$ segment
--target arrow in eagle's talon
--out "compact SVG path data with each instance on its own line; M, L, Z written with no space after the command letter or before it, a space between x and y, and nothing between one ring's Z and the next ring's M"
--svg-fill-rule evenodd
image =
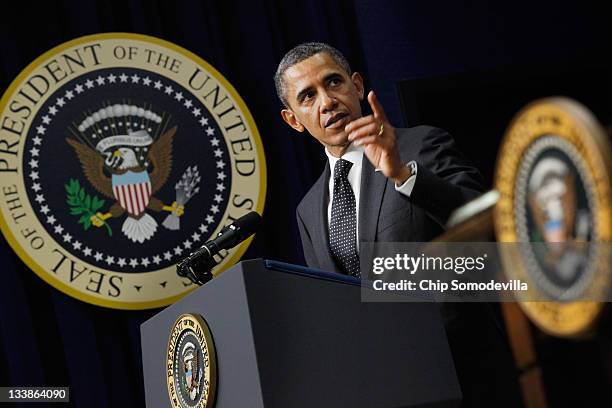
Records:
M170 212L179 217L183 215L184 213L184 208L186 208L182 205L177 205L177 201L173 202L171 206L165 205L161 208L164 210Z

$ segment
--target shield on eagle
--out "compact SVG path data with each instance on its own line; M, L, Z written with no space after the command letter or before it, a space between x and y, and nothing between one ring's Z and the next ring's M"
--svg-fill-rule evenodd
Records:
M151 184L148 172L144 171L136 173L128 170L126 173L118 175L112 174L112 185L114 196L120 206L130 214L137 217L145 211L149 203L151 195Z

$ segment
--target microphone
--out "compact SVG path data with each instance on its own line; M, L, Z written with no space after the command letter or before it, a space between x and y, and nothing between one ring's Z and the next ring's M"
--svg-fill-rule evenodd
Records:
M201 247L177 264L177 274L182 277L187 277L195 284L202 285L212 279L212 268L218 264L214 259L214 255L218 254L222 249L230 249L254 234L261 222L261 216L256 212L252 211L237 219L228 226L224 227L214 239L207 242Z

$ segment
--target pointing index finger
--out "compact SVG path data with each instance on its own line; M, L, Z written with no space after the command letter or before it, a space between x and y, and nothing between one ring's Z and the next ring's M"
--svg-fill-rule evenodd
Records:
M383 122L387 121L385 113L383 108L376 96L373 90L371 90L368 95L368 101L373 113L375 118L382 120Z

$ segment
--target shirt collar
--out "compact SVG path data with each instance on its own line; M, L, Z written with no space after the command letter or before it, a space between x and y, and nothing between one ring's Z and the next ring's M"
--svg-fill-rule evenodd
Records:
M355 146L352 142L345 152L341 157L343 159L351 162L353 165L351 169L356 168L360 168L362 163L364 150L364 146ZM325 152L328 158L331 171L333 175L334 168L336 163L339 158L333 156L325 147Z

